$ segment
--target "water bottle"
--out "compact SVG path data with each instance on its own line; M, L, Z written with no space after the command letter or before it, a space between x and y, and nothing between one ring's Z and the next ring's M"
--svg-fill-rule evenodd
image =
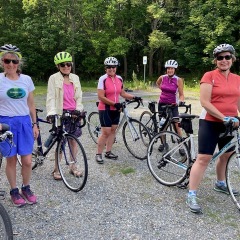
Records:
M49 136L47 140L45 141L44 145L47 149L49 147L52 142L54 138L54 134L56 133L52 132Z
M166 120L163 116L159 122L159 128L161 129L164 124Z

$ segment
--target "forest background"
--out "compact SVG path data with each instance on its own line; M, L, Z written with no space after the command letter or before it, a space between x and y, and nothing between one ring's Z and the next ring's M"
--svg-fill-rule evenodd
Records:
M127 81L145 80L143 60L143 56L147 56L147 66L145 64L146 84L156 81L157 76L164 73L164 62L169 59L175 59L179 64L178 75L184 78L189 85L198 84L199 79L204 72L214 68L212 52L215 47L222 43L228 43L233 45L239 54L232 70L239 74L240 38L240 13L239 0L167 0L159 1L137 0L0 0L0 45L11 43L20 48L25 60L24 72L32 77L35 83L47 82L50 75L56 71L53 60L54 55L60 51L68 51L73 55L74 63L74 72L79 75L82 82L96 81L104 72L103 63L104 59L109 56L115 56L121 63L117 72Z

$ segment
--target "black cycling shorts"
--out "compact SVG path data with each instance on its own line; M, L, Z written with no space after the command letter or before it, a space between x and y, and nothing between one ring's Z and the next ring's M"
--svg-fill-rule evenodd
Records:
M120 112L116 110L99 110L99 116L101 127L111 127L113 125L117 125L119 124L120 116Z
M180 117L179 116L178 106L176 106L170 109L172 112L172 117L176 118ZM166 108L162 108L162 106L165 106L170 104L160 103L159 101L158 106L158 111L159 113L166 112Z
M199 120L198 141L198 153L200 154L204 154L213 155L214 152L217 145L219 150L223 148L233 137L229 136L223 138L219 138L220 134L225 132L225 127L223 123L221 122L215 122L209 121L202 119ZM229 152L234 151L234 147L226 151Z

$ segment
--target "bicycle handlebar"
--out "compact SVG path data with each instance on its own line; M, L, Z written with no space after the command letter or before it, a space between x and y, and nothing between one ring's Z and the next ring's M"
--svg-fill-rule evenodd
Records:
M0 123L0 132L4 133L5 132L9 130L10 130L10 128L8 124Z
M136 100L134 99L130 100L126 99L125 101L120 104L123 106L124 109L126 106L126 105L136 102L137 104L137 106L133 108L136 109L140 106L140 103L143 107L144 105L143 104L143 100L142 99L140 100Z
M228 121L230 122L223 122L226 128L224 133L221 133L219 136L219 138L223 138L227 136L232 136L232 133L240 127L238 126L239 127L234 127L234 124L232 120ZM237 118L239 119L238 116Z

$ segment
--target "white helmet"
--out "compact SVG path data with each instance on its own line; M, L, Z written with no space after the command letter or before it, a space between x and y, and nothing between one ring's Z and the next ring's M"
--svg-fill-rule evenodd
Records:
M225 52L229 52L234 55L235 55L235 50L232 45L228 44L220 44L220 45L216 47L213 51L214 58L215 57L220 53Z
M177 61L173 60L168 60L167 62L166 60L165 67L166 68L176 68L174 69L178 68L178 65Z
M107 66L118 66L119 65L118 60L114 57L107 57L104 61L104 65Z

